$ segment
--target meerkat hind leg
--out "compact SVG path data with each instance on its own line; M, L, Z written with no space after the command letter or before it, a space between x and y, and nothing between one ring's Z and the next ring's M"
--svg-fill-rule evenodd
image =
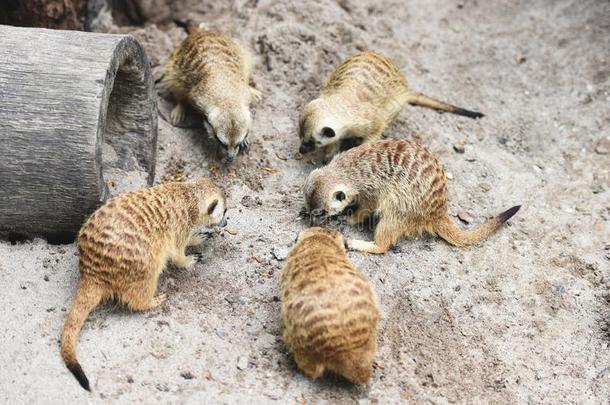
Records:
M158 273L148 279L133 283L129 288L129 289L121 294L121 299L131 311L144 311L154 309L160 306L167 298L166 294L161 294L155 295L158 279Z
M375 233L375 241L351 240L348 241L348 246L350 249L367 253L378 254L382 254L386 252L398 241L405 231L399 227L392 225L382 218L376 228Z

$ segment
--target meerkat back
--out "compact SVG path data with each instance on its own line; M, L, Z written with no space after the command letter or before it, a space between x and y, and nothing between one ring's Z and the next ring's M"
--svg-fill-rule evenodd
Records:
M290 253L283 271L281 283L282 301L282 314L284 325L284 340L288 348L293 354L298 367L309 377L315 379L322 375L325 369L333 371L355 384L364 384L369 380L372 370L372 362L376 351L377 327L379 312L372 286L360 272L352 266L346 255L343 236L337 231L320 228L311 228L302 232L296 245Z

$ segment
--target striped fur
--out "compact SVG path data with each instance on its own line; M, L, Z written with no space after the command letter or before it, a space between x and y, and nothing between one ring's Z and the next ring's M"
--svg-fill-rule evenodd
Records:
M323 218L344 213L347 207L353 207L347 218L352 225L369 220L378 220L375 231L375 243L350 239L348 243L351 249L372 253L384 253L402 237L416 235L425 232L438 235L451 244L457 246L471 245L480 242L518 211L519 206L510 209L487 222L474 231L463 231L452 222L447 213L447 200L446 179L440 163L426 148L414 142L390 139L359 146L337 156L329 165L311 172L304 187L307 207L314 217Z
M81 280L73 305L66 319L61 341L61 353L66 365L85 389L90 390L89 383L77 360L75 348L78 335L89 313L103 300L117 299L133 311L144 311L159 306L165 299L165 295L155 295L158 277L169 260L182 267L189 267L196 259L185 255L186 246L201 242L200 238L191 234L197 225L212 225L224 222L226 203L223 193L206 178L194 183L166 183L155 187L121 195L109 201L92 214L80 230L77 242Z
M377 328L379 312L372 286L368 281L349 261L346 254L342 235L334 230L319 228L309 228L301 233L285 264L281 278L282 312L284 327L284 340L288 348L293 354L298 367L310 378L318 378L327 369L336 372L355 384L365 384L370 378L373 358L376 351Z
M387 126L392 123L405 104L418 105L476 118L483 114L462 109L420 94L410 92L406 78L388 58L378 53L368 51L357 53L349 58L334 70L324 84L320 97L307 104L301 116L299 132L301 140L301 152L305 153L319 147L324 147L325 160L329 161L340 149L345 140L351 138L358 138L358 143L366 143L380 139Z
M252 127L250 105L253 100L260 97L260 93L249 85L251 73L251 63L249 53L236 42L224 34L214 31L192 29L186 39L178 45L170 57L166 65L164 80L177 102L171 114L172 123L177 124L185 117L185 104L190 104L207 118L204 124L208 132L216 138L225 151L228 157L233 158L241 150L247 147L247 137Z

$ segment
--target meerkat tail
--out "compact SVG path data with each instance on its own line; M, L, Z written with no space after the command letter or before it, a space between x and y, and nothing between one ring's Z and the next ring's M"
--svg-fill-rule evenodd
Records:
M452 245L457 246L464 246L476 244L483 240L487 237L504 223L518 212L521 207L520 205L511 208L488 221L476 229L471 231L465 231L461 229L447 216L434 224L434 230L439 236Z
M90 391L90 387L89 382L76 357L76 341L82 327L90 312L98 305L102 298L102 293L99 287L92 284L86 281L82 281L77 292L75 299L65 322L61 340L61 355L67 367L75 377L83 388Z
M417 106L425 107L448 112L464 116L475 119L480 118L484 116L482 113L468 110L463 108L452 105L433 98L420 93L410 92L407 97L407 103Z

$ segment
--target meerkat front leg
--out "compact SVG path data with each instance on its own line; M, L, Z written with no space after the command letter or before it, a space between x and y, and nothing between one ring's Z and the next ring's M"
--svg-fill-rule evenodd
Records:
M170 255L170 259L173 263L179 267L185 268L187 269L193 266L197 262L202 258L199 254L193 255L186 255L185 251L188 244L183 246L178 246L172 251Z
M360 224L367 220L370 217L371 211L362 207L360 207L352 214L347 217L347 221L349 225L355 226Z
M249 88L251 96L251 102L255 102L257 103L261 101L262 99L262 92L258 90L252 86L249 87Z
M323 161L324 159L324 164L328 164L339 151L340 149L340 142L336 142L325 146L323 150L324 156Z
M181 123L184 119L186 114L186 106L184 102L179 100L172 110L170 114L170 118L172 125L177 125Z
M204 239L200 234L194 233L190 236L188 243L187 242L187 246L194 246L202 244L204 241Z
M375 231L375 241L351 240L348 241L348 248L362 252L376 254L382 254L386 252L399 240L403 233L402 229L389 221L389 220L382 217Z

